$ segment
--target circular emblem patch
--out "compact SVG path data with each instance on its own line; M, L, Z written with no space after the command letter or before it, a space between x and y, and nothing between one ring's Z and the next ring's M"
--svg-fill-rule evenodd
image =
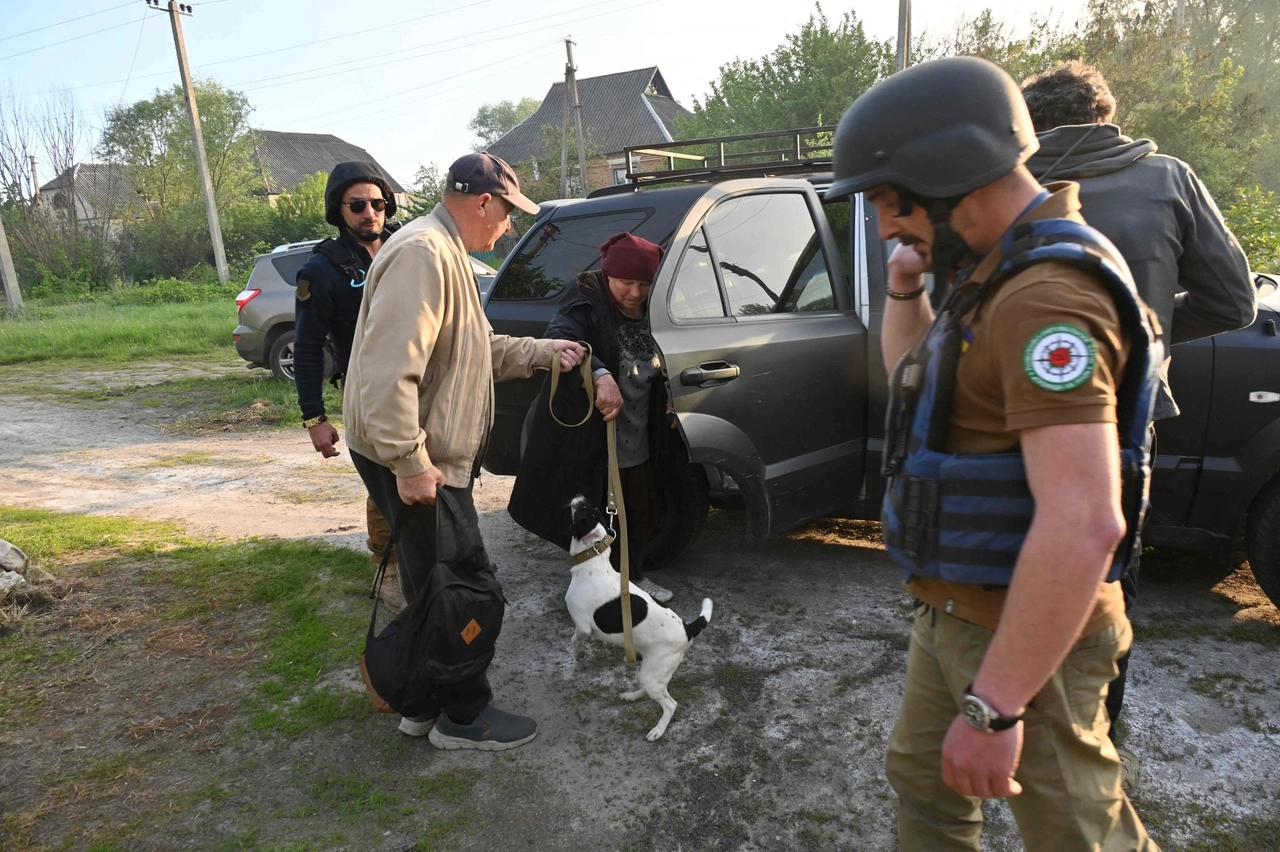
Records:
M1060 392L1076 388L1088 381L1092 375L1096 360L1096 354L1092 337L1078 326L1071 324L1054 324L1041 329L1030 340L1024 352L1024 370L1033 383L1046 390Z

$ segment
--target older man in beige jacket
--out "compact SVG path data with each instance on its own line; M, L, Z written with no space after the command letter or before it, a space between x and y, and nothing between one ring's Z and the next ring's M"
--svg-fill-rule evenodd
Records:
M407 600L413 601L435 563L435 489L447 488L465 513L476 516L471 491L493 422L493 382L531 376L535 368L549 369L556 356L566 370L579 364L584 352L576 342L512 337L494 334L484 315L468 251L488 251L509 228L513 209L536 214L538 206L521 194L518 179L506 162L485 153L463 156L450 167L444 199L430 214L415 219L386 241L369 269L364 300L356 327L344 396L344 416L352 459L378 509L398 528L397 552L401 586ZM493 708L487 677L483 674L469 681L437 689L439 713L401 720L400 730L413 737L428 734L432 744L445 749L505 750L524 744L536 737L536 721Z

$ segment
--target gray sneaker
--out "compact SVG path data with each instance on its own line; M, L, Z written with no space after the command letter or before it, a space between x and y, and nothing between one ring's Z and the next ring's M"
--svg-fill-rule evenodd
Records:
M449 718L447 714L441 713L435 725L429 733L429 741L438 748L446 750L457 750L462 749L492 751L514 749L531 741L536 737L537 724L533 719L505 712L488 704L469 725L460 725Z
M669 601L673 598L673 592L670 590L657 584L647 577L646 579L636 584L640 588L649 594L657 603L665 603Z
M437 715L420 717L402 717L398 729L402 733L408 736L415 737L427 736L436 724Z

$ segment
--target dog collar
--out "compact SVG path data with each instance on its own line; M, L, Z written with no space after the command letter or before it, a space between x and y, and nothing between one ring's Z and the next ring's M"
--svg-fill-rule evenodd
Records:
M605 537L590 545L573 557L574 564L579 565L604 553L608 550L615 538L614 534L608 532Z

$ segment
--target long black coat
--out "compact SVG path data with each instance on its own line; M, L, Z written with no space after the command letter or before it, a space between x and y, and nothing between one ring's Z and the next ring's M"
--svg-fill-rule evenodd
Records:
M508 506L509 513L522 527L567 550L570 543L570 500L580 493L603 509L607 491L607 425L597 410L581 428L567 428L555 422L548 408L550 375L532 405L533 415L519 472ZM593 369L605 366L617 379L620 359L616 321L604 288L603 274L589 271L568 287L558 312L545 331L546 338L586 341L593 348ZM682 464L684 452L666 416L667 395L664 383L654 382L650 396L649 432L652 526L656 528L662 515L678 503L673 465ZM556 415L566 423L577 423L587 410L588 400L579 371L562 374L555 400Z

